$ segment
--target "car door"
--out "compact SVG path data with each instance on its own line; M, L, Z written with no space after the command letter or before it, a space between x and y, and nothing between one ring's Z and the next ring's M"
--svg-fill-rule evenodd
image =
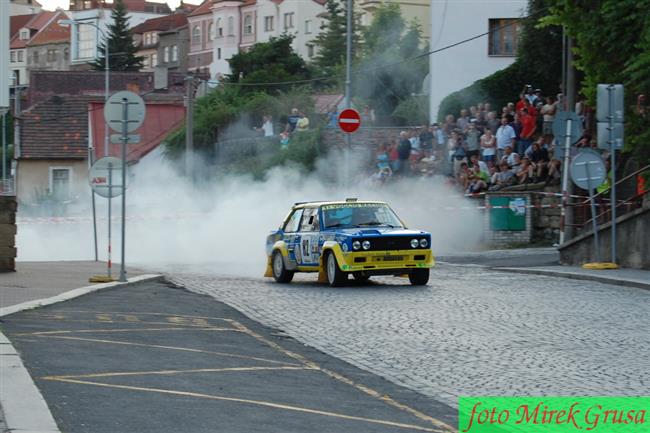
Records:
M319 242L320 228L318 208L305 208L301 220L299 236L299 251L300 259L298 263L303 266L311 266L318 265L320 253ZM298 257L298 252L295 256Z
M283 229L284 235L284 240L287 246L289 259L299 265L299 248L300 236L299 232L301 219L304 210L301 208L295 210L288 219Z

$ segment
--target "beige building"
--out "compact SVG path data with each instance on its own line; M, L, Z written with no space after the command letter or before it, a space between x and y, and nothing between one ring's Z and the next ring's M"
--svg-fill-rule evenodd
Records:
M357 0L356 5L359 10L361 24L365 26L371 24L376 9L383 3L394 3L400 6L401 13L406 22L409 23L414 20L420 24L423 37L428 42L431 34L431 27L430 10L431 0Z

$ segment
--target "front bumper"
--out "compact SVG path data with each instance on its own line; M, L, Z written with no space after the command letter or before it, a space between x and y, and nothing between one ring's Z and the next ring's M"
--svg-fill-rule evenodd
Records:
M340 251L336 254L340 269L346 272L352 272L365 271L369 273L373 271L413 269L422 268L431 268L436 264L431 249L412 249L410 250L372 251L346 252Z

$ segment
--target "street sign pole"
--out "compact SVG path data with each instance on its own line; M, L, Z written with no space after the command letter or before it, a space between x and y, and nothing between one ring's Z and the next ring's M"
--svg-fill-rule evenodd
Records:
M591 210L592 218L592 224L593 228L594 238L596 249L596 256L597 262L601 262L601 255L599 239L597 220L596 209L594 201L594 195L593 191L596 186L593 185L593 181L590 174L589 162L585 162L585 168L587 176L587 183Z
M112 188L113 164L109 162L108 167L108 245L107 272L107 276L112 279L112 205L111 207Z
M126 156L126 151L128 140L128 110L129 102L127 98L122 98L122 133L123 137L122 150L122 162L123 166L122 173L122 193L121 226L121 261L119 282L126 282L125 257L125 230L126 184L126 171L127 167Z
M347 20L346 43L346 71L345 94L345 101L346 109L351 109L351 82L352 40L352 16L353 0L347 0ZM348 192L350 184L350 162L351 140L350 134L346 134L345 156L344 154L345 162L345 172L344 176L345 182L345 188Z
M611 225L611 262L616 264L616 171L615 158L616 148L614 138L614 121L613 98L614 85L610 84L607 88L608 92L609 120L609 141L611 156L611 165L610 169L612 174L612 178L610 188Z
M568 202L568 187L569 169L570 149L571 143L572 119L568 118L566 122L565 149L564 153L563 170L562 193L561 216L561 226L559 242L561 246L565 242L565 238L567 230L567 225L566 218Z

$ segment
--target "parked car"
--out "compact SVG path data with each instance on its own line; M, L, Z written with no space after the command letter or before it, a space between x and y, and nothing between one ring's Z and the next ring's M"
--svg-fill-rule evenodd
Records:
M343 201L321 202L303 202L295 204L279 228L268 236L266 241L267 265L265 277L273 277L278 283L288 283L292 281L295 272L318 272L319 280L333 286L344 286L350 274L357 280L364 281L375 275L408 276L412 285L424 285L428 282L431 268L435 263L431 247L431 236L427 232L408 229L387 203L375 201L359 201L355 198Z

